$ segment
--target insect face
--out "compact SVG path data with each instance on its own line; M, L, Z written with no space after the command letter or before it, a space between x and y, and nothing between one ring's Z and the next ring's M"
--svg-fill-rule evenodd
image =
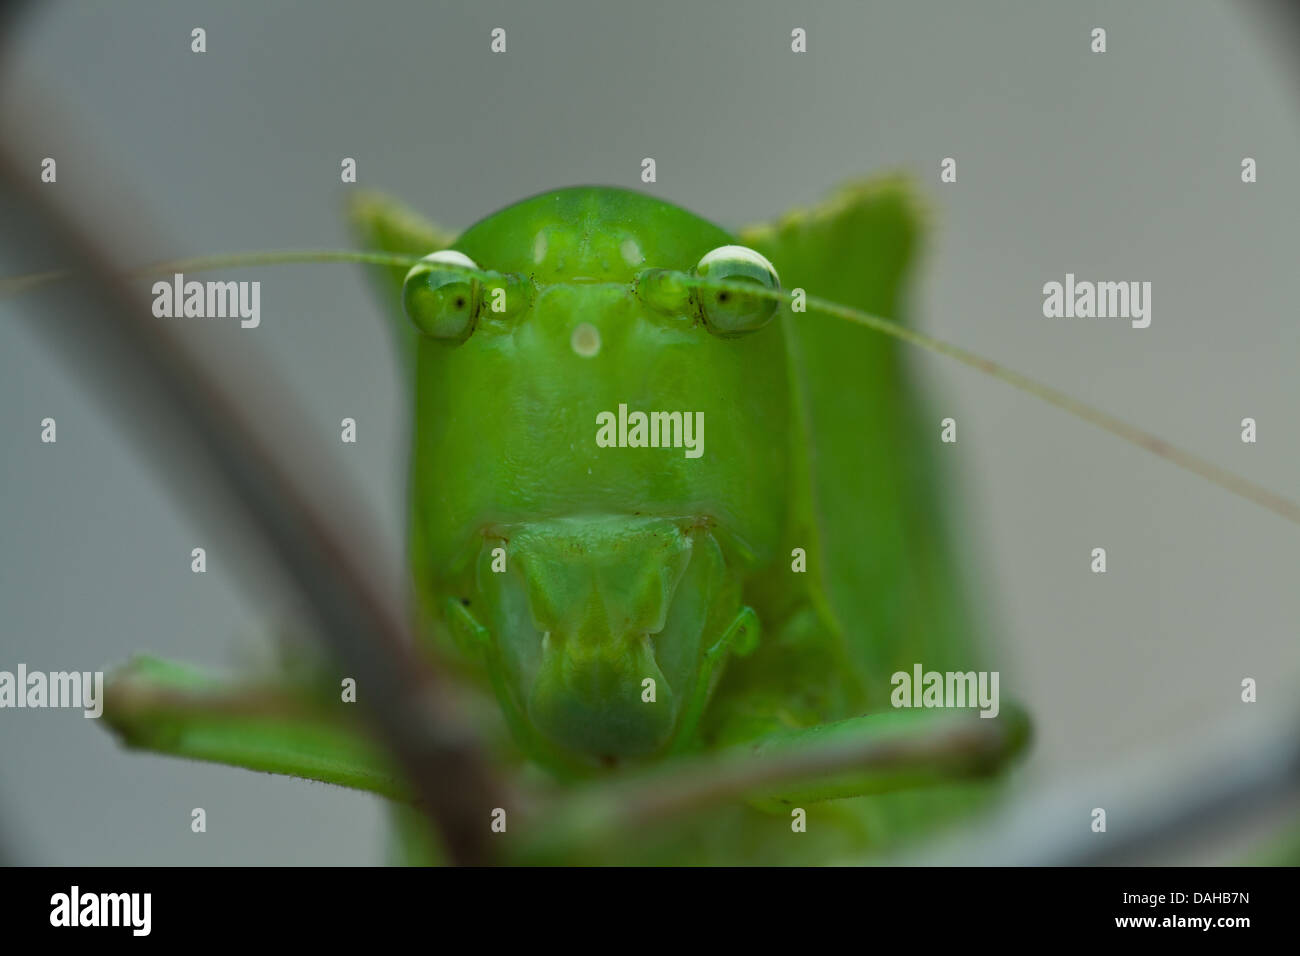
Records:
M428 568L435 608L465 598L456 616L472 616L497 693L525 743L589 765L654 754L692 730L685 716L718 676L708 655L741 611L744 580L775 559L786 523L789 413L784 341L777 323L741 337L726 337L701 318L690 295L677 307L665 295L649 306L640 278L650 270L686 276L710 250L730 245L725 233L683 211L645 197L612 190L567 190L513 206L472 228L455 244L460 254L495 274L525 277L531 286L524 306L495 320L480 294L472 333L450 348L446 339L425 337L419 348L414 488L417 565ZM651 425L639 432L612 424L639 414ZM411 274L424 284L437 270ZM666 217L674 226L667 233L656 227Z

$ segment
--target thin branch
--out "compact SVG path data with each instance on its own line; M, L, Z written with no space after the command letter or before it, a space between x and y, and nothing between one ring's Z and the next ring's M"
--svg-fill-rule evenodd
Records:
M436 826L452 861L476 864L488 860L490 810L506 803L478 740L416 648L396 583L402 580L371 541L371 531L357 526L358 503L339 486L320 449L304 440L303 418L287 409L285 396L266 388L275 379L250 367L253 358L207 345L200 351L185 341L179 325L154 319L146 288L123 277L133 247L126 234L136 220L115 221L111 231L85 211L95 204L69 186L40 186L17 144L52 141L51 132L24 121L0 135L0 185L8 196L5 225L11 241L48 244L63 260L78 264L74 275L40 303L45 307L61 300L62 312L31 325L96 384L98 397L113 398L124 422L174 479L177 495L188 508L204 497L185 485L197 470L227 495L317 625L317 631L346 673L358 680L359 698L409 778L418 803ZM100 167L95 185L102 195L121 196Z
M1005 807L984 825L899 858L897 862L919 865L1071 866L1151 863L1159 854L1190 847L1276 809L1300 809L1300 719L1287 719L1261 729L1256 722L1240 718L1179 754L1129 761L1032 794ZM1094 807L1106 810L1106 832L1092 831Z

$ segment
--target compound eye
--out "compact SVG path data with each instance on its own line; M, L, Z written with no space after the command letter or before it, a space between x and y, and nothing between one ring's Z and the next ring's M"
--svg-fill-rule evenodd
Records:
M705 321L712 332L724 336L740 335L758 330L768 323L776 313L779 303L776 299L747 294L730 289L718 289L705 286L696 289ZM763 289L774 290L780 288L779 278L772 264L760 253L740 245L726 245L710 251L699 261L694 271L698 277L722 280L732 283L752 284Z
M402 298L405 312L419 331L434 338L451 343L463 342L472 331L478 304L479 284L476 278L450 266L477 270L479 266L462 253L451 250L443 250L427 256L410 269L404 281Z

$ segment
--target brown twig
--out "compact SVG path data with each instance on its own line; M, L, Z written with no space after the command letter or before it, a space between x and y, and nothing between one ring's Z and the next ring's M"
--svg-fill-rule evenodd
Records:
M20 142L51 142L51 129L34 130L32 122L7 123L0 140L0 184L8 201L4 221L11 240L47 244L63 261L76 263L74 280L54 286L39 304L62 303L61 311L32 325L91 381L101 397L111 397L143 447L166 468L185 507L204 499L186 484L198 473L226 494L314 620L318 632L345 672L357 679L360 700L409 779L419 803L436 826L452 861L473 864L489 860L490 810L507 804L477 737L446 696L446 689L416 650L394 573L355 518L360 510L354 497L343 492L319 450L302 437L307 432L282 395L265 387L274 378L250 368L251 357L221 352L209 343L200 351L184 340L180 326L153 318L146 285L126 279L132 248L122 220L113 221L111 235L104 221L87 212L95 204L66 185L42 187L16 147ZM101 168L96 186L101 195L120 195Z
M1197 846L1276 810L1295 812L1300 795L1300 712L1267 723L1237 718L1177 754L1148 755L1033 792L1007 806L979 827L899 857L895 862L911 865L1079 866L1148 864ZM1093 808L1107 810L1106 832L1092 830Z

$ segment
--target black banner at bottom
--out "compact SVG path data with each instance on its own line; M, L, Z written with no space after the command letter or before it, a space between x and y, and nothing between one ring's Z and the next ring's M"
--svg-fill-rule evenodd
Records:
M882 868L852 869L498 869L270 869L12 868L4 871L0 915L5 940L14 942L36 936L73 936L75 945L98 939L130 943L148 939L216 944L241 941L339 944L408 930L435 945L442 933L488 933L495 945L517 936L536 942L573 931L589 939L654 938L683 918L715 924L731 943L780 925L820 934L842 927L860 937L893 930L934 940L969 939L974 927L980 941L1038 939L1045 930L1076 936L1107 936L1181 940L1193 935L1228 941L1236 934L1288 925L1296 875L1293 869L1199 868L1136 869Z

